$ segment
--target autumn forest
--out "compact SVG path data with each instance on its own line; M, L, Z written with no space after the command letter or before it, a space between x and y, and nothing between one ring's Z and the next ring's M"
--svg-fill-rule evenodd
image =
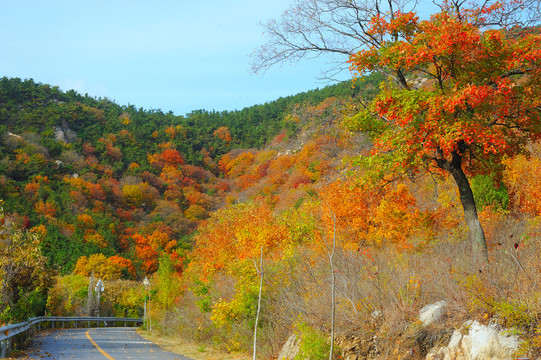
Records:
M253 354L256 328L258 358L272 359L292 333L302 340L298 359L326 359L333 351L338 359L347 350L343 340L354 334L360 341L356 351L365 358L397 358L413 349L418 359L450 336L445 327L422 328L415 319L420 307L445 299L453 313L446 320L447 329L468 320L493 321L516 330L524 341L522 355L541 354L541 291L539 253L541 249L541 48L538 28L509 25L502 19L515 1L465 9L460 2L445 2L429 20L420 20L414 12L375 13L362 27L366 46L352 51L349 62L352 80L235 111L194 111L183 116L117 104L106 98L94 98L28 79L0 78L0 323L15 322L44 314L72 316L89 314L89 277L101 278L106 285L100 312L109 316L142 317L144 299L151 301L154 332L217 347L228 353ZM146 293L141 280L149 278L152 290Z

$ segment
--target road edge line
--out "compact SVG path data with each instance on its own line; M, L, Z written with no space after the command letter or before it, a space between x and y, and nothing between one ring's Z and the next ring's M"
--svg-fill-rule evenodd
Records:
M117 360L111 356L100 347L92 338L89 333L90 333L90 328L85 334L95 348L104 356L108 359L111 360Z

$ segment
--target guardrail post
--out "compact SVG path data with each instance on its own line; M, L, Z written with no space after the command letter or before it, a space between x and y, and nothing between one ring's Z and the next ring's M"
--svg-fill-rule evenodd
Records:
M6 340L1 342L1 357L4 358L8 356L10 354L11 350L11 343L10 339L8 339Z
M6 358L7 354L6 355L6 350L7 344L5 343L9 340L4 341L0 342L0 348L1 346L0 353L0 357L2 358Z

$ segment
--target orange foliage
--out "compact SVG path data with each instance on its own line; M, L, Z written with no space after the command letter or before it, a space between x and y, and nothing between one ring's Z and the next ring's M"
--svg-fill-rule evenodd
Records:
M224 126L220 126L217 130L214 131L213 136L218 138L222 140L227 144L229 144L232 139L229 130L229 128Z
M108 211L106 203L99 200L95 200L93 203L92 211L95 213L104 213Z
M204 202L203 195L202 193L193 188L185 188L184 190L184 194L185 198L189 205L195 205Z
M165 231L155 230L152 234L146 237L140 234L133 234L131 237L135 244L136 257L142 260L142 266L146 273L152 273L156 271L158 267L159 253L165 253L169 254L173 253L177 245L177 241L171 238Z
M163 153L157 154L148 154L147 158L150 165L159 170L167 166L175 168L179 165L184 164L184 160L181 154L175 149L167 148L161 152Z
M106 149L106 154L110 160L115 161L117 161L121 159L123 155L121 149L110 144L107 144Z
M268 256L279 253L284 249L289 240L287 228L284 224L279 222L273 213L270 206L264 202L259 200L252 203L245 203L221 209L213 213L207 224L200 228L198 234L195 238L195 247L192 253L192 259L190 263L190 269L197 276L202 276L203 280L217 271L231 269L240 261L258 256L262 245Z
M37 175L34 179L35 182L40 183L46 184L49 183L49 180L47 176L45 176Z
M239 155L225 154L219 162L220 168L225 172L228 177L238 177L245 174L254 161L255 155L251 152L241 152Z
M541 213L541 188L539 185L541 182L541 159L537 156L527 157L523 155L518 155L516 157L504 160L504 164L506 168L504 172L504 180L510 193L510 200L512 205L524 212L539 216ZM535 148L539 148L541 144L536 144Z
M132 162L128 167L128 171L133 172L137 171L140 167L138 163Z
M119 268L120 269L126 269L133 278L136 274L134 265L133 265L132 261L117 255L115 255L108 258L108 259L111 263L113 265Z
M505 223L506 212L498 208L491 206L486 206L483 210L479 212L479 218L483 226L487 240L487 246L490 248L498 246L494 241L496 237L501 230L501 226Z
M169 253L177 244L176 240L172 240L169 235L165 232L156 230L147 238L149 244L156 250L164 250Z
M116 211L116 215L118 216L120 220L125 221L131 221L133 220L133 216L131 211L122 209L123 208L117 208Z
M387 190L367 188L356 184L352 181L337 180L326 187L320 194L324 205L322 218L327 230L326 237L332 236L333 222L332 215L336 215L336 221L342 244L345 248L356 249L366 246L392 245L405 248L423 244L433 236L431 231L433 219L431 213L420 211L417 206L416 200L411 194L405 184L400 183Z
M370 229L370 217L373 209L380 199L380 195L375 191L364 189L356 185L353 181L336 180L324 188L320 194L322 201L328 208L324 209L327 216L324 219L329 230L327 236L332 236L331 229L332 218L331 213L336 216L337 228L341 236L347 247L354 248L368 244L367 235Z
M156 169L161 170L165 164L162 158L161 159L161 154L147 154L147 159L150 165Z
M69 238L71 238L75 232L75 228L72 224L68 224L64 222L59 221L59 230L61 234Z
M176 135L180 135L181 138L185 138L186 136L187 131L183 126L179 125L175 126L166 127L165 132L171 139L174 139L178 136Z
M80 215L77 218L77 223L80 228L90 230L94 228L95 223L93 218L89 215L85 213Z
M136 255L142 262L142 266L145 273L153 273L157 270L158 266L158 254L153 248L148 245L136 245L135 249L136 251Z
M56 215L57 209L56 205L47 201L40 200L35 204L34 208L37 214L47 217L53 217Z
M31 233L34 233L40 235L43 239L47 234L47 227L46 229L45 225L37 225L39 226L32 227L30 230Z
M101 185L88 182L83 179L79 177L64 177L63 181L74 187L85 195L89 199L104 201L106 199L106 195Z
M179 150L171 149L165 149L161 154L161 156L165 163L172 166L176 166L180 165L184 163L184 160L182 156L178 151Z
M170 149L175 149L175 144L173 142L169 141L167 142L163 142L158 144L158 148L163 151L163 150Z
M417 207L415 198L410 193L405 184L398 184L396 187L386 193L374 210L371 226L371 235L374 242L390 243L402 247L412 247L414 240L417 244L422 243L431 237L430 228L430 224L432 220L430 214L422 213Z
M30 182L26 184L24 190L26 193L32 197L34 197L37 193L40 187L40 184L36 182Z
M307 184L311 183L311 180L310 175L308 172L300 170L295 170L289 178L288 183L289 183L289 187L294 188L296 188L303 184Z

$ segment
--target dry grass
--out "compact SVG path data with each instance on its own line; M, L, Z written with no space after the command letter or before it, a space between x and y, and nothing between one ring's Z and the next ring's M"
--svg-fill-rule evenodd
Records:
M337 302L336 329L337 337L353 336L359 340L363 358L372 359L423 359L431 347L445 345L454 329L461 327L465 320L477 320L483 323L496 322L505 327L518 329L528 348L522 355L534 358L541 355L541 263L538 258L541 251L541 225L534 219L519 219L506 216L496 219L489 238L489 265L474 260L466 231L457 228L452 234L441 234L439 241L418 251L408 251L385 248L373 250L369 256L362 252L342 251L336 255L336 288ZM308 248L298 248L295 254L267 266L266 286L267 290L261 316L262 327L258 338L258 359L275 359L286 340L302 323L324 334L329 334L331 301L329 264L325 256L314 252ZM142 334L167 349L197 360L216 359L250 359L250 355L232 354L225 351L229 339L238 339L238 348L250 352L252 328L249 321L236 322L225 330L214 326L208 313L201 313L195 303L198 298L188 291L171 319L162 326L171 336L161 337ZM419 310L424 306L445 299L449 305L448 315L443 323L423 328L418 319ZM229 297L235 283L227 281L215 285L215 296Z
M541 287L539 254L541 250L539 238L540 227L536 221L502 218L489 240L490 246L490 261L488 265L476 260L472 255L471 246L465 235L458 239L448 238L422 250L407 252L386 248L374 251L370 257L358 252L340 252L336 258L337 280L337 332L355 331L365 342L373 342L372 347L380 349L371 353L371 359L386 359L411 351L417 355L407 359L422 358L431 347L447 342L453 330L460 327L466 320L473 319L483 323L496 322L504 327L516 329L529 344L528 356L538 356L541 349L540 321L541 309ZM266 310L267 322L282 325L276 330L287 333L275 334L273 339L287 339L299 318L323 332L329 332L330 294L330 278L328 264L324 257L314 259L314 254L299 253L297 258L288 265L287 282L282 282ZM443 324L427 328L422 327L418 319L419 310L424 306L445 299L449 305L448 315Z
M151 341L159 346L163 349L175 353L180 354L194 360L248 360L252 358L251 356L239 353L232 354L224 351L217 347L207 344L202 344L191 340L173 336L160 335L139 329L137 333L147 340Z

